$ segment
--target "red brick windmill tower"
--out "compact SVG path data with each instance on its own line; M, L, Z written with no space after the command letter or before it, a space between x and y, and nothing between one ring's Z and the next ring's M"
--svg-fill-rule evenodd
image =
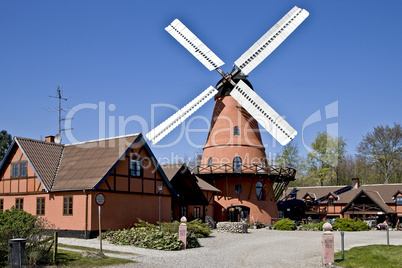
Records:
M210 86L192 101L146 135L149 140L155 144L170 132L210 99L215 96L215 105L209 134L205 145L201 164L196 173L213 184L222 191L222 195L216 198L215 219L220 220L227 220L236 221L243 218L258 220L266 223L278 217L276 200L287 185L289 181L294 179L295 170L269 167L266 160L265 149L261 140L258 123L270 133L281 145L285 145L295 137L297 132L261 98L254 92L251 85L245 77L287 38L304 20L309 14L306 10L294 7L235 62L235 66L229 74L224 73L219 67L224 63L183 24L177 18L165 29L205 66L210 70L217 70L223 77L215 87Z

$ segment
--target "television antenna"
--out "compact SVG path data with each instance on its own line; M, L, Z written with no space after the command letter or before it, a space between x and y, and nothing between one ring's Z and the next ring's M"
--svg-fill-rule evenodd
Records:
M62 111L64 111L66 110L62 108L62 101L66 101L69 99L62 97L61 88L59 85L57 87L56 96L54 96L50 95L49 97L58 99L58 110L57 108L58 113L58 117L59 125L58 134L62 135L61 134L61 132L68 130L72 130L70 129L66 129L62 128L62 122L66 121L67 120L71 120L74 118L66 118L68 119L62 118Z

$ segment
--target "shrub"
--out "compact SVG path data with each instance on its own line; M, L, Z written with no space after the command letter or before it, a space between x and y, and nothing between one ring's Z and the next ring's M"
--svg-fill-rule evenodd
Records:
M323 225L327 222L323 221L322 222L314 223L302 224L302 228L301 228L302 230L315 231L322 231L323 229Z
M370 226L365 222L361 221L360 219L356 220L356 221L350 218L337 218L333 227L334 230L345 231L366 231L370 230Z
M137 218L138 221L139 222L134 224L136 228L146 227L153 228L157 228L159 227L155 225L142 220L139 218Z
M258 221L254 223L257 229L265 228L267 226L263 223Z
M187 229L192 232L194 233L197 238L207 237L211 234L211 230L210 226L206 223L201 223L203 222L199 219L198 219L188 222L187 223ZM169 232L178 233L180 222L170 222L172 223L164 222L166 223L162 223L162 230L166 232Z
M179 238L177 233L160 232L154 229L147 227L140 228L133 228L126 230L108 231L102 235L112 244L127 245L132 245L138 247L153 249L164 250L178 250L182 248L183 242Z
M23 238L27 239L26 248L26 255L28 258L30 265L47 264L51 263L51 255L48 250L49 244L41 242L46 238L50 236L51 231L45 229L51 229L51 227L46 220L30 214L24 211L17 210L14 206L10 210L0 211L0 265L7 263L8 245L8 241L13 238Z
M276 230L295 230L296 228L296 224L288 218L284 218L275 223L273 226Z

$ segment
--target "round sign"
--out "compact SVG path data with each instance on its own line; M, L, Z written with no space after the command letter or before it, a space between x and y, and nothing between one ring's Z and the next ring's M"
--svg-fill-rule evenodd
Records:
M100 193L97 193L95 197L95 200L98 206L100 206L104 205L105 201L105 197L104 194Z

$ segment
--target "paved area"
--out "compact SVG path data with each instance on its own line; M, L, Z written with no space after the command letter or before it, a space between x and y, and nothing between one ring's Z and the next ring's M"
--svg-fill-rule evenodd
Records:
M124 246L112 245L104 240L103 249L129 253L122 255L106 254L106 255L134 260L139 263L124 265L119 267L232 267L321 267L322 257L322 247L321 242L322 232L304 231L278 231L263 229L251 230L246 234L230 234L213 232L211 237L200 239L201 248L191 249L180 251L162 251L137 248L130 246ZM358 246L373 244L387 244L386 231L367 231L365 232L345 232L345 250ZM68 238L59 238L59 243L99 248L99 240L95 239L88 240ZM390 231L390 245L402 245L402 231ZM341 239L340 232L334 232L335 242L335 251L341 251Z

